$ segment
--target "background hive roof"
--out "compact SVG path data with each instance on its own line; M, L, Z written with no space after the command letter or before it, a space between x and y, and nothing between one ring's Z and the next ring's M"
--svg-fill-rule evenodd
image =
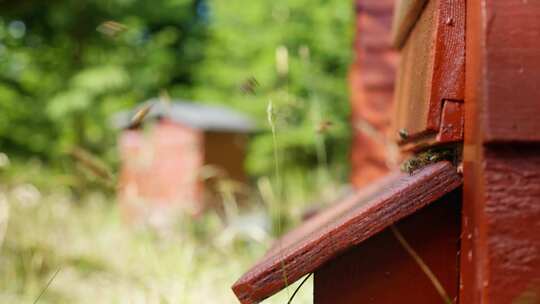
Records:
M251 132L255 130L255 122L246 115L223 106L202 104L183 100L172 100L168 102L155 98L147 101L142 105L130 110L117 113L112 119L112 123L114 127L122 129L129 127L131 119L136 112L147 104L152 103L152 105L146 119L153 119L166 118L175 122L181 123L194 128L203 130L216 131Z

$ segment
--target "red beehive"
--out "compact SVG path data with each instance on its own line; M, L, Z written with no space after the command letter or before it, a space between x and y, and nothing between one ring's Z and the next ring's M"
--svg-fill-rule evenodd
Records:
M356 188L353 192L336 199L336 203L303 223L276 242L268 253L232 286L241 303L258 303L309 273L314 273L314 303L333 303L540 303L540 118L540 91L536 87L540 80L540 1L401 0L397 2L391 32L388 15L393 7L393 1L358 0L356 58L350 74L355 139L352 149L352 181ZM387 173L392 144L400 151L414 155L405 172ZM393 82L390 45L399 50L400 58ZM452 161L439 161L441 150L453 153ZM392 93L396 116L392 119L387 113Z
M376 0L364 1L358 0L356 4L356 37L354 45L355 53L355 59L349 70L349 78L351 102L351 126L353 130L351 162L351 183L357 187L364 186L383 176L391 170L397 167L399 160L396 149L392 149L395 145L389 137L391 122L392 99L394 90L395 74L397 63L397 52L392 49L390 42L390 31L392 16L393 0Z
M254 130L254 123L243 115L223 107L197 104L183 101L164 102L157 100L149 100L152 105L143 125L137 128L129 128L131 118L137 110L118 114L115 119L115 125L123 130L120 135L119 144L121 163L119 182L119 201L128 219L157 221L168 220L177 211L185 211L195 215L200 213L204 207L215 203L216 196L212 194L211 184L205 182L211 177L224 178L243 183L247 180L243 166L248 133Z

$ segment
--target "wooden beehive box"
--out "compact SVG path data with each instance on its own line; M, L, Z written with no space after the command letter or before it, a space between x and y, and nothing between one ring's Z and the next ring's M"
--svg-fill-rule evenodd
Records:
M254 130L254 124L243 115L222 107L202 105L180 101L165 102L150 100L153 105L148 116L145 128L126 128L130 122L131 112L121 113L116 117L116 125L123 130L120 135L119 145L121 160L121 166L119 182L119 200L128 219L135 220L145 220L149 217L171 217L181 212L197 215L206 207L219 205L219 196L214 188L215 177L242 183L246 183L246 175L244 169L244 158L248 134Z
M387 79L379 64L371 65L383 57L390 40L371 40L375 31L382 38L381 27L357 27L356 52L360 53L351 70L354 141L352 150L354 191L336 199L336 203L288 233L276 243L268 253L232 286L241 303L258 303L310 272L314 274L314 303L540 303L540 139L539 135L540 94L534 85L540 83L540 51L540 14L540 2L527 1L401 0L395 5L392 31L386 32L401 56L393 92L395 115L385 117L383 111L390 103ZM411 173L393 172L381 178L392 167L379 165L387 156L388 141L397 143L401 151L418 157L435 148L450 148L458 153L453 163L445 161L422 165ZM357 6L357 16L366 15L373 24L388 24L388 1L366 1ZM388 131L390 140L380 142L377 136L371 138L367 135ZM357 128L358 122L367 123L370 128ZM463 158L463 173L457 168ZM370 52L370 46L383 52Z

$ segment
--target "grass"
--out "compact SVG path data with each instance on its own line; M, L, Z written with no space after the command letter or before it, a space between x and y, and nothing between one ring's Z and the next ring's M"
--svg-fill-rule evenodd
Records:
M238 303L229 287L266 252L273 239L270 229L266 228L264 233L256 238L250 236L249 231L234 228L234 221L224 221L212 211L195 221L189 218L182 219L170 230L160 231L131 227L122 222L119 209L112 198L98 191L79 196L60 186L49 189L40 189L18 178L16 183L4 181L0 188L0 216L0 303L33 303L37 298L40 303ZM288 227L297 224L302 212L316 193L308 191L313 181L302 180L301 175L294 174L284 177L284 184L290 185L285 190ZM272 204L278 204L277 198L243 212L270 223ZM292 303L312 303L312 280L310 279L300 289ZM290 295L301 282L296 282L277 295L263 303L287 303ZM320 184L334 185L328 181L319 180ZM245 218L247 214L240 214L239 218ZM325 193L334 193L327 189Z
M211 210L196 220L188 217L178 220L175 225L165 230L154 230L143 227L133 227L124 223L114 198L96 181L80 174L61 174L48 172L40 162L28 165L15 162L8 169L0 167L0 261L0 303L202 303L238 303L230 286L265 253L274 239L299 222L303 212L314 203L319 206L333 197L339 187L328 167L323 142L319 143L319 166L311 171L289 168L280 172L280 156L271 102L268 111L268 119L273 135L275 178L263 177L253 183L256 187L261 204L253 204L249 210L238 210L236 202L226 199L224 205L226 219ZM290 284L289 286L263 303L288 303L294 296L292 303L312 303L312 277ZM76 158L86 163L89 157Z

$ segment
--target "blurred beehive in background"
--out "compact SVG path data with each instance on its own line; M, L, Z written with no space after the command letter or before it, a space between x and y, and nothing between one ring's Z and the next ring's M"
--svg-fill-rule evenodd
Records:
M368 1L355 1L356 17L355 58L349 70L349 78L351 102L351 123L353 130L351 161L351 183L357 187L364 186L385 175L392 169L396 168L399 162L399 153L396 146L389 136L391 124L391 115L394 90L395 76L398 60L397 52L391 47L390 34L390 29L392 25L393 0L372 0Z
M247 182L244 167L245 148L249 133L254 130L254 124L248 117L224 107L198 104L179 100L165 101L156 99L147 101L143 106L130 111L118 113L113 120L113 124L122 130L119 140L119 150L121 161L118 198L127 219L133 221L147 221L157 224L169 221L179 212L195 215L200 214L206 206L218 203L219 197L214 180L221 179L243 183ZM132 118L139 110L151 104L143 124L133 125Z

